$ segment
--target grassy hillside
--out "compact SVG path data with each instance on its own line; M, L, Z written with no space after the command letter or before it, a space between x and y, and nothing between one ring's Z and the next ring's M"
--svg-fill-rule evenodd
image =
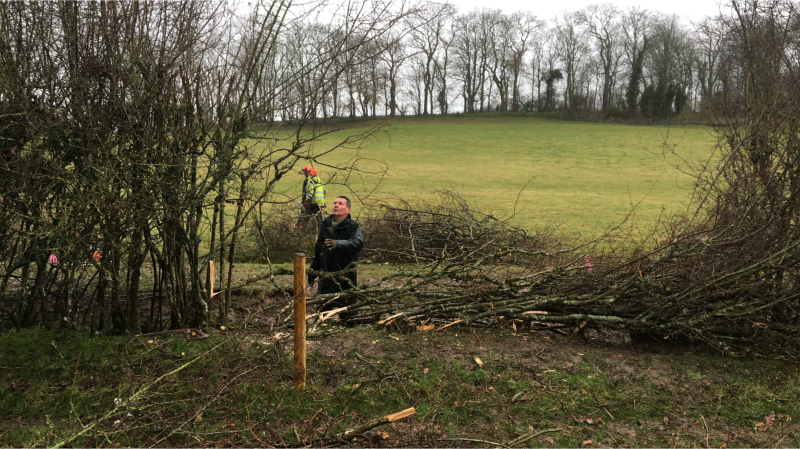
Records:
M461 191L470 201L484 211L490 211L499 216L511 216L519 191L530 181L518 198L516 223L524 226L558 223L566 229L592 231L622 220L636 203L640 203L634 215L637 223L646 225L657 219L662 212L671 213L685 209L692 187L692 178L674 167L682 158L695 161L707 158L716 140L712 129L704 126L656 126L574 122L525 117L487 116L424 117L395 119L386 130L377 134L359 149L362 169L377 170L385 163L388 174L371 197L387 198L395 195L401 198L432 197L434 189L448 188ZM327 136L313 147L314 154L322 154L342 137L366 129L378 122L362 122L358 126ZM377 175L348 180L348 186L361 195L373 190L378 180ZM341 165L358 151L349 147L319 158L324 162ZM303 176L297 175L283 180L280 188L290 193L299 191ZM328 190L329 196L347 193L345 186L331 185ZM680 157L664 156L662 150L667 143ZM323 179L327 179L331 172L320 169Z

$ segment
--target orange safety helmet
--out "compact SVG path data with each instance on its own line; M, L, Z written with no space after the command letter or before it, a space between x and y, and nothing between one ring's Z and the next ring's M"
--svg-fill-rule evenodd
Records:
M304 174L308 176L316 176L317 174L316 170L311 166L309 165L305 165L299 173Z

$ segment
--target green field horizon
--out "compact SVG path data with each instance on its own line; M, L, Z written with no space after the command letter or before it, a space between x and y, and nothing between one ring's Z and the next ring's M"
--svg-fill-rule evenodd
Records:
M318 157L317 167L324 182L333 174L321 164L345 165L357 155L361 158L358 167L368 172L387 170L383 179L375 174L351 175L345 183L343 173L337 174L326 190L329 199L342 194L364 198L366 203L378 201L434 199L436 190L447 189L458 191L478 210L503 218L513 216L512 223L525 228L556 226L566 230L593 233L623 221L628 215L632 224L648 230L660 217L686 211L694 184L688 165L708 159L717 141L713 128L700 125L637 125L613 123L569 121L533 117L452 115L420 118L396 118L366 141ZM347 135L365 131L380 123L376 120L346 123L343 130L327 135L308 148L313 156L322 155ZM278 185L278 190L296 196L300 192L303 176L286 176ZM357 216L360 208L357 202L352 213Z

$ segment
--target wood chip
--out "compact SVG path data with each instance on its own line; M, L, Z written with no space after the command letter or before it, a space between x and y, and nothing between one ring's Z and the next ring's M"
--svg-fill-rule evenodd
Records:
M475 356L474 360L479 367L483 367L484 365L484 364L480 358L476 357Z
M424 325L426 324L422 324L418 326L418 328L420 331L424 331L426 332L434 329L435 327L435 325L434 324L430 324Z
M415 414L416 412L413 406L409 408L393 414L387 415L386 418L389 422L397 421L398 420Z

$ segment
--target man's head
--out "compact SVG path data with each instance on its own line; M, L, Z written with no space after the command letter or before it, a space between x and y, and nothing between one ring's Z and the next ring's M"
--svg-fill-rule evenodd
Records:
M300 173L303 174L308 177L309 176L315 176L317 175L316 171L313 167L309 165L305 165L301 170Z
M338 196L334 201L332 208L332 214L335 221L340 221L347 216L350 212L351 203L349 199L345 196Z

